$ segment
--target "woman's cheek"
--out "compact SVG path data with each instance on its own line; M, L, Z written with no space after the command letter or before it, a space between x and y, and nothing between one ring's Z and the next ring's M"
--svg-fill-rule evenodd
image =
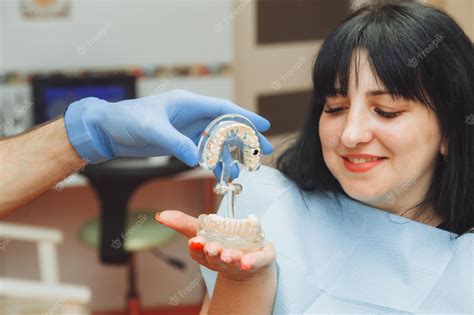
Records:
M378 119L375 119L371 121L372 130L378 138L388 139L392 141L400 141L406 131L411 128L410 125L405 122L399 120L397 121L386 121Z
M337 147L339 143L342 132L339 127L338 121L329 121L325 118L321 118L319 127L319 131L320 139L323 149L333 149Z

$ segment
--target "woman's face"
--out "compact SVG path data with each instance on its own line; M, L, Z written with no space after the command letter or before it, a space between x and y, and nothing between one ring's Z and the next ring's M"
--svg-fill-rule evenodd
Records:
M438 153L445 153L445 146L441 138L441 132L434 113L420 102L394 98L384 90L384 87L378 84L370 67L364 51L359 51L359 73L357 86L354 74L354 57L353 59L347 96L328 97L324 110L320 118L319 131L325 163L349 196L371 206L399 214L404 210L414 206L424 198L431 182L436 164ZM363 159L364 155L373 156L374 161ZM329 114L329 110L336 111Z

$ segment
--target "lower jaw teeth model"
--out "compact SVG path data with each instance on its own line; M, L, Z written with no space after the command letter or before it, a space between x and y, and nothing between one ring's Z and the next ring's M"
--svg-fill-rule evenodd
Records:
M256 171L261 165L260 159L261 153L258 130L248 119L240 115L224 115L215 119L204 131L198 144L199 152L201 157L200 166L205 169L212 170L221 162L222 168L220 180L214 187L213 191L217 194L224 195L229 199L226 218L213 214L207 215L202 213L198 218L197 235L205 238L207 242L217 241L225 248L232 248L247 251L257 250L263 247L264 239L264 233L258 219L253 214L244 219L235 219L235 198L243 189L241 185L232 183L230 175L233 166L238 163L249 171Z

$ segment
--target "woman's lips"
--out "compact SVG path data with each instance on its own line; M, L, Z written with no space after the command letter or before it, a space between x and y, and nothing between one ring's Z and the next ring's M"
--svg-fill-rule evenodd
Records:
M385 160L388 158L380 158L374 161L361 163L357 163L351 162L348 158L342 157L344 164L344 165L349 171L357 173L367 172L376 166L380 164Z

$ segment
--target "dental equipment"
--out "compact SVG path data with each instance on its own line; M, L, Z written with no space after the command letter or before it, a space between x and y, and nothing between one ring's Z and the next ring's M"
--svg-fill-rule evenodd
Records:
M218 241L223 247L239 249L245 251L257 250L263 247L264 233L258 220L253 214L243 219L236 219L236 196L244 189L239 183L232 183L231 170L238 163L249 171L256 171L260 166L261 149L257 130L250 120L240 115L233 114L221 116L212 121L202 134L198 146L201 158L200 165L203 169L213 170L221 163L222 167L220 179L212 189L216 194L225 195L229 199L226 218L213 214L208 215L202 214L198 217L197 234L203 237L208 241Z

